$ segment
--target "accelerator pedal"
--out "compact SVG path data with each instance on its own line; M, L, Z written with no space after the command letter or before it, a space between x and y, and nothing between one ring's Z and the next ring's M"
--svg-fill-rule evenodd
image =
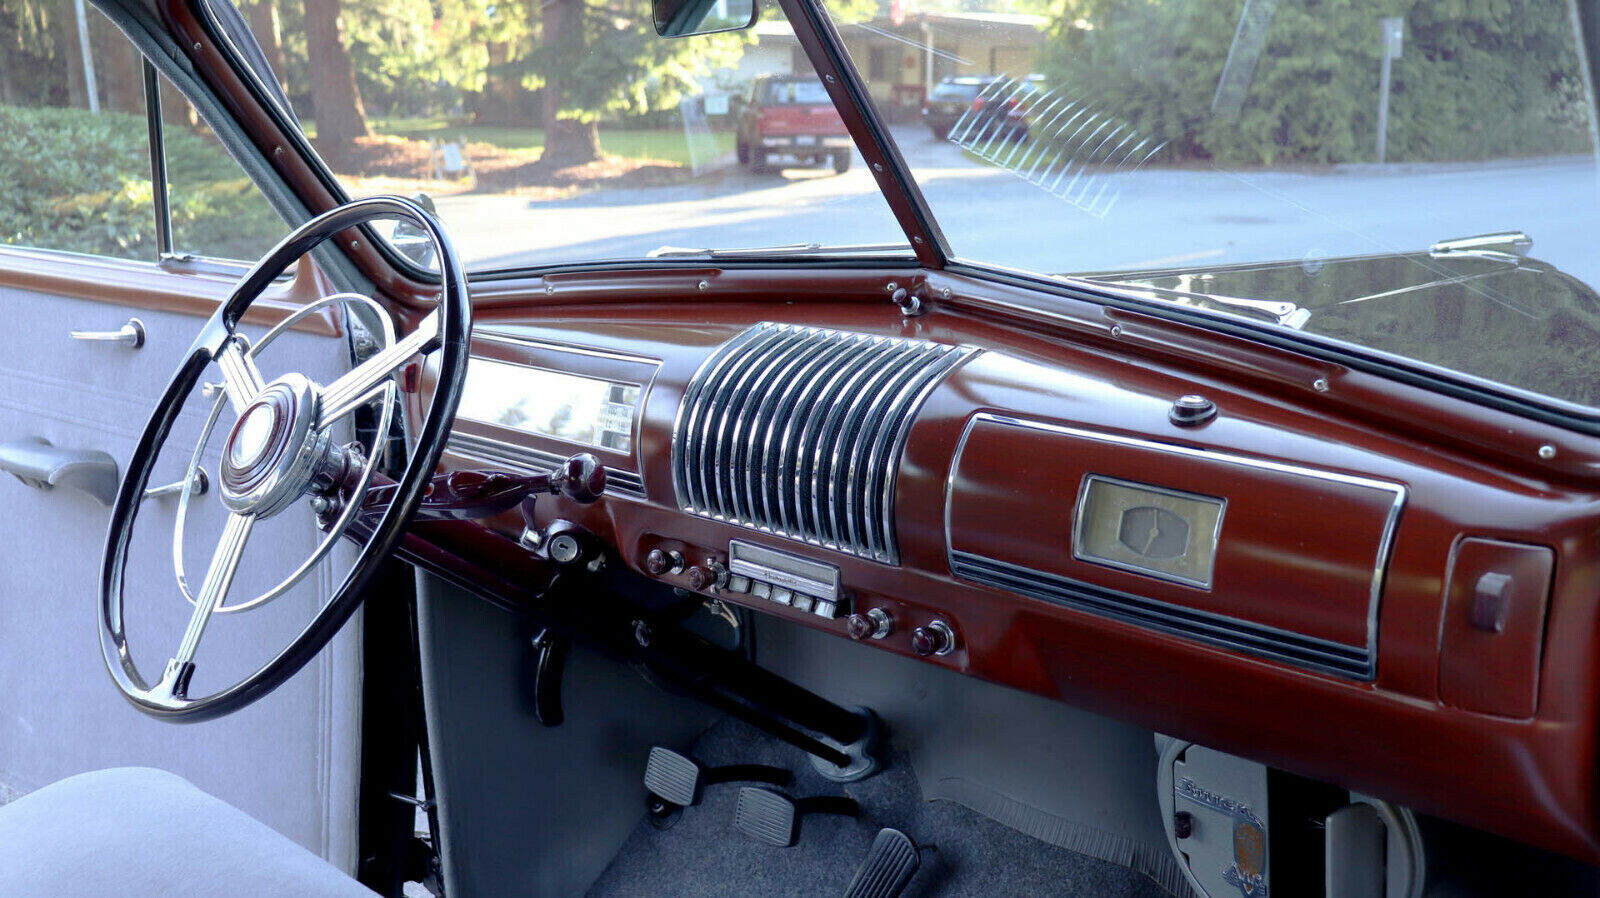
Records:
M855 800L840 796L825 796L796 799L771 789L747 786L740 789L735 814L734 826L755 840L779 847L791 847L798 841L800 816L813 813L833 813L852 817L859 815L859 806Z
M764 765L732 765L717 767L703 767L688 756L663 747L658 746L651 748L644 777L644 784L651 794L671 804L684 807L698 803L704 786L728 782L761 782L781 786L788 785L793 775L786 769Z
M884 827L877 834L867 856L857 870L845 893L846 898L899 898L915 876L921 864L920 852L916 843L900 830Z

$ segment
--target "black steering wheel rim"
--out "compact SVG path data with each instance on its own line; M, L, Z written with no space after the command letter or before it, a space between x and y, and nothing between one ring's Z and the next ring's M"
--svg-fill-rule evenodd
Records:
M399 543L439 461L459 403L470 352L471 310L466 278L455 252L439 223L416 203L394 195L355 200L307 221L276 246L243 277L231 296L207 321L179 365L140 436L113 504L99 586L99 626L103 658L120 691L137 709L165 721L197 722L236 711L265 696L307 664L332 638L358 607L367 589ZM123 591L128 551L134 525L156 458L192 389L233 336L246 310L284 269L329 237L374 220L394 217L408 220L425 230L436 248L440 277L436 343L420 349L439 352L438 376L432 397L391 500L340 586L290 644L253 673L225 689L200 698L190 698L182 691L159 697L135 665L125 629Z

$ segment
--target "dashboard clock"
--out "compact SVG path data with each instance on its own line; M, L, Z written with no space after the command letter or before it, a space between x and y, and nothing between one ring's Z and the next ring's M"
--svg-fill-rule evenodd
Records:
M1226 500L1091 474L1084 477L1079 493L1073 536L1073 556L1078 559L1204 589L1210 589Z

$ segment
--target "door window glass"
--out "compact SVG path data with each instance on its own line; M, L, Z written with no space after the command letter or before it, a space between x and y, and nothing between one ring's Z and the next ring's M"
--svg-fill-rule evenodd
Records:
M0 135L5 135L0 165L0 243L132 259L154 259L156 251L149 148L140 54L99 11L64 0L40 0L30 3L0 5Z
M0 244L91 254L113 258L154 262L169 248L160 244L143 59L138 50L98 10L66 0L40 0L28 3L0 4L0 134L5 137L0 163ZM285 234L287 227L188 102L164 77L161 83L162 147L165 153L173 253L177 255L253 261Z

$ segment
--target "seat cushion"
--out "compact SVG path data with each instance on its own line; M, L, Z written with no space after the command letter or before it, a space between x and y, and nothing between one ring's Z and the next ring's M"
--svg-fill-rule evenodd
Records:
M0 808L0 895L58 898L154 898L158 896L355 896L371 898L376 894L278 832L172 774L149 768L114 768L77 775L49 785Z

